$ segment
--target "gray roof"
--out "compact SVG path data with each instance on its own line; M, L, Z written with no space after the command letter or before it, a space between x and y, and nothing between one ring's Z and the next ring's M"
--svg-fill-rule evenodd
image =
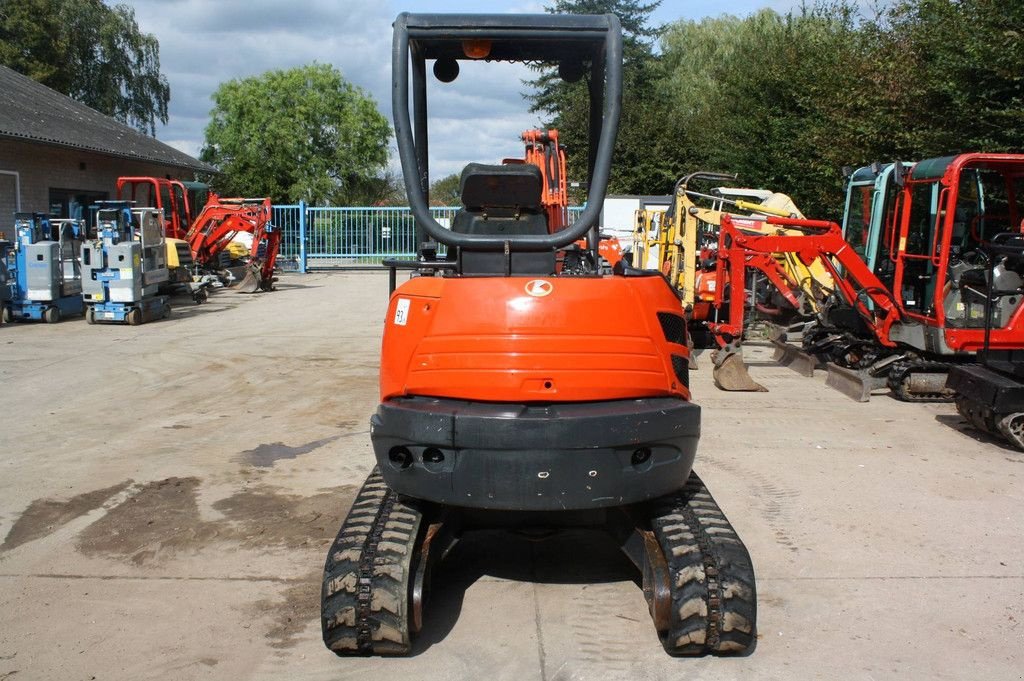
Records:
M7 67L0 67L0 137L31 141L88 151L120 158L166 165L203 172L217 172L213 166L198 160L164 143L41 84Z

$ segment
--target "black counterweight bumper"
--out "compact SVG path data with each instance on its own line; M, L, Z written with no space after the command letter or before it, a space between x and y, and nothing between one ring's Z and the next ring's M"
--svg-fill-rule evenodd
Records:
M639 502L681 489L690 474L700 433L700 406L674 398L650 398L601 402L540 405L484 403L410 396L383 402L372 419L372 441L379 467L388 485L400 494L448 505L476 508L533 511L611 507Z
M988 409L997 414L1006 414L1024 411L1024 383L1012 376L979 364L969 364L952 367L947 378L946 387L955 391L961 400L965 399L981 407Z

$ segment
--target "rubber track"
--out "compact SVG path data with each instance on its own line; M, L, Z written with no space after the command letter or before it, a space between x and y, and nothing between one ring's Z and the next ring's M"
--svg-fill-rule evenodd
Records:
M1002 438L1018 449L1024 450L1024 435L1021 431L1020 420L1024 417L1021 413L997 414L990 409L965 398L957 396L955 401L958 412L975 428L998 438Z
M948 373L951 367L949 363L923 360L896 362L891 366L887 375L887 385L897 399L907 402L945 403L954 402L954 393L912 393L907 389L909 376L914 372L937 373Z
M693 472L680 495L661 500L650 523L667 559L672 580L672 620L668 631L660 633L664 649L671 655L690 656L708 654L734 655L747 653L756 641L756 590L754 573L749 553L723 513L698 476Z
M405 655L411 650L409 622L410 608L409 596L415 550L423 524L421 513L388 488L378 470L374 468L358 494L327 556L322 586L321 615L323 639L327 647L339 655Z

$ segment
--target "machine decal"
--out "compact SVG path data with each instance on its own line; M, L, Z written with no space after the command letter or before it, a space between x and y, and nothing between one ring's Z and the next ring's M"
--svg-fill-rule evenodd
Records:
M410 307L410 299L406 298L400 298L397 303L394 321L396 325L406 326L408 319L408 315Z
M545 297L553 292L553 284L549 281L537 279L526 283L525 290L528 295L535 297Z

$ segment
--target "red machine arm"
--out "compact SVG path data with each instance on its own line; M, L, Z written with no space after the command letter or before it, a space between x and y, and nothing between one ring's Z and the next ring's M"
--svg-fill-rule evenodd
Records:
M210 266L238 233L247 232L253 235L250 264L252 275L256 280L255 285L268 291L273 279L273 270L280 244L281 235L271 222L272 210L270 198L239 198L223 199L211 193L208 202L189 230L187 239L194 258L200 264ZM244 281L240 288L250 288Z
M724 214L722 219L716 271L719 281L743 282L749 257L754 255L780 253L795 253L804 264L809 265L819 259L832 276L839 294L866 319L882 345L895 347L888 334L892 324L900 318L900 311L888 290L843 238L841 228L835 223L826 221L771 217L765 219L766 223L800 229L807 233L799 235L764 235L742 231L736 226L749 221ZM742 336L745 300L741 290L725 301L724 287L719 287L715 294L715 307L728 305L729 317L727 322L709 324L709 328L722 345Z

